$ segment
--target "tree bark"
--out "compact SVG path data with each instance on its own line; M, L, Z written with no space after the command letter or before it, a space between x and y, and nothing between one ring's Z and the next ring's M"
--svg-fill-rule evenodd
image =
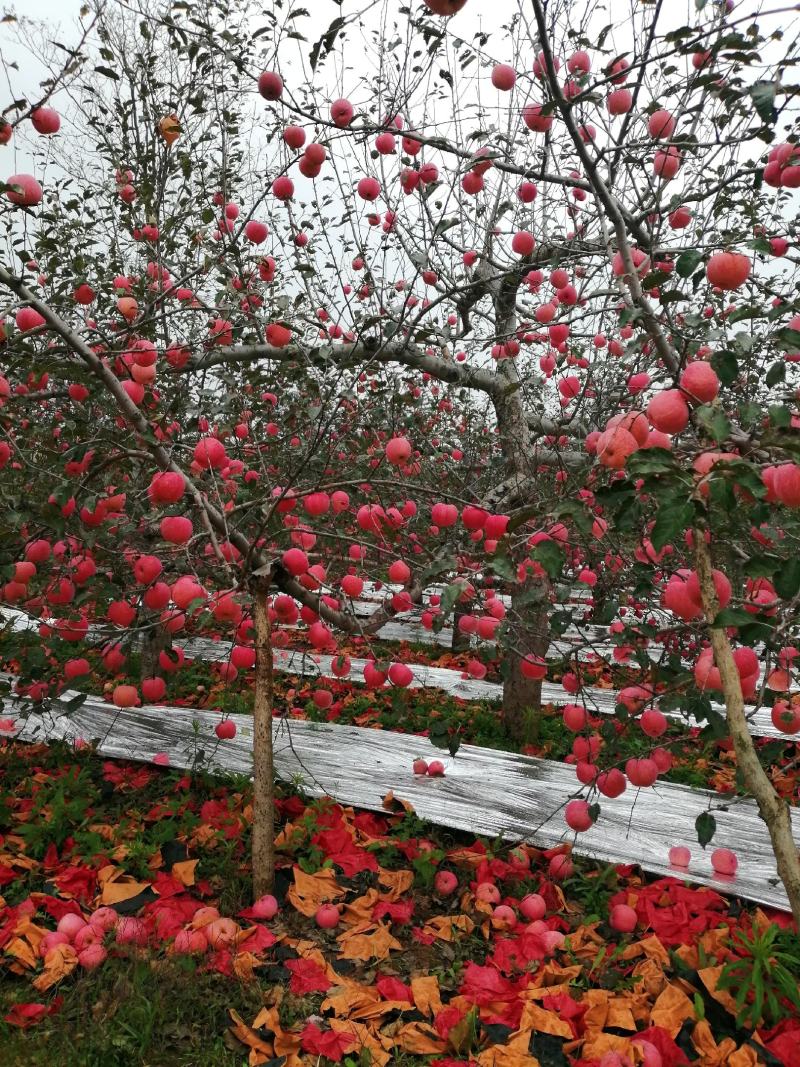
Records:
M544 584L542 600L533 602L526 595L533 586L529 581L515 582L512 593L512 608L513 642L506 655L503 698L502 720L510 738L520 744L532 743L538 736L541 717L541 682L525 677L521 670L521 661L528 652L544 656L549 646L549 597L544 594L550 583ZM532 479L535 475L531 434L521 397L519 372L513 359L499 361L496 373L500 386L493 399L510 492L517 492L522 500L529 499ZM516 296L522 275L510 274L493 294L496 333L499 340L513 336L516 326ZM526 558L527 548L521 547L511 555L515 567Z
M790 807L777 793L760 761L748 726L740 680L729 638L724 628L708 626L715 662L720 674L726 711L738 767L741 771L745 785L756 801L761 816L767 826L776 860L778 873L785 888L796 925L800 930L800 856L793 836ZM696 528L693 532L696 567L700 584L704 614L709 625L720 610L713 578L711 555L702 530Z
M274 778L272 716L274 700L271 631L266 590L260 582L253 593L256 654L254 704L252 849L253 893L255 900L271 891L274 885L275 865L274 830Z
M518 585L512 594L511 613L514 620L513 640L516 647L509 650L506 661L507 665L503 692L502 721L510 737L521 744L534 744L539 738L542 706L541 699L542 681L529 678L522 673L521 662L524 654L531 653L544 658L549 648L549 601L543 597L542 602L532 602L527 595L524 603L520 604L524 594L530 593L530 585Z
M172 645L170 632L160 623L156 622L143 632L140 657L140 678L162 677L163 673L159 661L160 652L171 649ZM146 618L146 623L153 623L153 618Z
M465 651L470 648L470 636L459 629L459 619L468 613L461 609L456 605L453 616L451 643L451 652L455 653Z

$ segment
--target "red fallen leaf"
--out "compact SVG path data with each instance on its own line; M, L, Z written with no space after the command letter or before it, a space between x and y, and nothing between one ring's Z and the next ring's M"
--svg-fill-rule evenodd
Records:
M337 1063L341 1060L345 1052L352 1048L355 1042L353 1035L335 1032L331 1030L323 1031L313 1023L308 1023L300 1036L301 1046L305 1052L326 1057Z
M464 1012L455 1007L446 1007L437 1013L434 1019L434 1026L440 1037L446 1040L451 1029L460 1023L465 1016Z
M351 877L364 870L378 871L377 860L373 854L355 845L350 835L344 825L339 826L314 834L311 839L312 843L321 848L327 857L336 865L340 867L346 877Z
M303 994L316 991L325 993L333 984L324 971L315 961L306 959L298 959L296 960L287 960L285 965L292 973L290 984L290 991L295 994Z
M786 1067L800 1067L800 1020L786 1019L770 1030L760 1030L760 1036L765 1048L770 1052ZM671 1067L670 1063L665 1059L665 1067Z
M38 909L43 909L49 915L58 922L64 915L69 913L79 915L83 914L79 905L73 900L65 900L45 894L33 893L29 899L35 902Z
M88 901L92 899L96 892L97 884L97 875L95 870L82 866L71 866L64 869L51 880L58 888L60 893L66 896L72 896L80 900Z
M378 978L375 985L384 1000L405 1001L413 1004L411 988L398 979L390 976Z
M400 925L404 925L411 921L414 911L414 904L413 900L392 902L380 901L374 906L372 914L372 920L377 923L387 917L394 923Z
M229 949L223 948L212 953L200 969L204 972L214 972L219 973L229 978L235 977L235 973L233 965L233 956Z
M315 821L317 826L323 829L331 829L344 826L344 809L339 805L334 803L330 803L321 810L317 812Z
M589 1003L579 1003L567 994L559 994L543 998L541 1006L547 1010L556 1012L562 1019L568 1023L576 1040L584 1033L583 1017L589 1008Z
M133 789L143 789L151 780L154 774L145 767L129 764L106 761L103 765L103 776L106 781L118 786L128 785Z
M253 928L251 933L238 944L238 950L241 952L248 952L256 954L262 952L271 947L275 944L277 939L268 928L262 925L258 925Z
M374 838L380 838L386 835L388 828L388 824L385 819L371 812L361 812L354 817L352 821L355 828L361 832Z
M486 1005L499 1000L509 1000L516 997L521 987L517 984L503 977L495 967L483 966L470 962L464 970L462 983L459 992L480 1005Z
M145 906L143 914L148 919L152 919L156 934L163 939L173 938L193 917L195 913L201 906L199 902L185 895L181 896L176 895L157 900Z
M58 851L54 843L51 843L47 849L42 860L42 865L45 870L51 870L59 865L59 856Z
M15 1004L3 1020L10 1025L25 1029L29 1028L37 1024L44 1018L57 1012L63 1003L63 997L58 996L48 1005L37 1003L21 1003Z
M495 944L495 948L491 956L491 962L504 974L525 970L532 961L546 959L548 955L547 947L541 935L524 931L515 938L498 939Z
M177 879L163 871L158 871L153 882L153 889L163 898L179 895L185 891L185 886Z

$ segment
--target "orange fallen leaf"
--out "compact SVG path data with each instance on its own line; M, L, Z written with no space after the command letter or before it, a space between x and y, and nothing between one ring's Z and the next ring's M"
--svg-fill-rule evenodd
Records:
M403 869L392 871L381 868L379 872L379 883L391 890L388 898L391 902L395 902L398 898L408 891L414 885L414 872L411 870Z
M678 1035L684 1020L695 1017L694 1006L685 993L674 985L668 985L658 997L653 1007L650 1019L651 1025L662 1027L668 1031L673 1039Z
M327 867L312 874L306 874L297 866L293 867L294 883L287 892L287 899L290 904L304 915L311 918L322 903L335 900L344 895L345 890L337 884L335 873Z
M529 1053L520 1049L516 1049L508 1045L494 1045L479 1054L473 1061L481 1067L540 1067L540 1061ZM525 1039L530 1039L528 1034Z
M137 881L124 873L123 869L109 864L98 871L98 882L101 887L99 900L102 905L112 905L132 898L150 887L150 883Z
M71 973L78 966L78 957L74 948L70 945L58 944L51 949L45 957L45 970L31 983L38 991L43 992L49 989Z
M520 1032L541 1032L552 1036L572 1039L574 1035L571 1027L567 1021L560 1018L557 1013L543 1008L534 1002L529 1001L524 1004L519 1026Z
M552 987L561 985L566 982L572 982L580 975L582 968L580 964L576 964L568 966L563 966L554 961L549 961L537 971L534 984L535 987L546 987L549 995L555 995Z
M434 1015L443 1009L440 995L438 979L434 976L421 976L411 979L411 987L413 999L416 1007L423 1015Z
M192 859L174 863L171 870L172 876L180 882L183 886L188 887L195 885L195 870L199 861L198 859Z
M340 959L367 961L373 959L387 959L392 950L402 950L402 944L393 937L387 926L380 924L370 924L366 927L359 926L343 933L337 939L342 948L339 954Z
M396 1012L401 1012L407 1010L409 1006L407 1001L380 999L370 1004L366 1004L360 1008L356 1008L349 1013L348 1019L364 1022L381 1018L386 1015Z
M601 1060L606 1053L617 1052L625 1057L630 1049L630 1039L617 1035L602 1032L589 1041L585 1041L581 1053L582 1057L588 1060Z
M254 968L264 962L252 953L246 951L238 953L233 957L232 964L233 972L240 981L247 982L251 982L255 980Z
M396 812L403 812L413 814L414 810L413 806L407 801L395 797L391 790L383 797L382 804L383 808L389 811Z
M631 1009L631 1003L628 997L623 996L619 996L610 1000L608 1007L608 1015L605 1027L624 1030L636 1031L637 1027L636 1022Z
M637 988L652 998L656 998L668 983L662 967L655 960L645 958L634 967L632 974L640 980Z
M589 989L584 992L582 1002L589 1005L588 1009L583 1017L583 1023L588 1034L596 1034L605 1029L611 995L608 990L598 989Z
M333 1011L336 1016L343 1017L352 1017L363 1009L381 1001L381 996L376 987L344 981L328 990L326 997L321 1006L322 1012Z
M457 930L468 935L474 930L475 923L466 915L457 915L453 916L435 916L425 924L424 932L437 938L448 942L455 940Z
M445 1051L446 1045L444 1041L430 1025L423 1023L416 1022L406 1024L394 1034L394 1043L395 1047L411 1054L420 1055L434 1055Z
M652 935L628 946L621 955L622 959L628 960L643 955L647 958L655 960L668 968L670 964L669 954L660 940L657 936Z
M718 987L719 978L723 970L723 965L713 967L707 967L697 971L698 976L711 996L727 1010L734 1017L738 1016L739 1009L734 998L729 992Z
M352 1051L360 1056L362 1050L367 1050L369 1057L368 1062L379 1067L385 1067L392 1059L391 1053L386 1049L392 1049L392 1043L388 1041L384 1044L380 1039L380 1035L375 1033L366 1026L353 1020L333 1019L330 1022L331 1029L337 1032L351 1036L355 1040L355 1045Z
M342 919L348 923L371 923L373 910L380 899L380 894L377 889L371 888L362 896L346 904L342 910Z
M250 1049L248 1061L252 1067L256 1067L272 1058L272 1045L260 1037L256 1030L245 1023L234 1009L229 1009L229 1014L234 1024L228 1029L239 1041Z
M38 955L27 941L21 938L16 937L11 939L3 948L4 953L11 956L21 964L23 968L33 969L37 966Z

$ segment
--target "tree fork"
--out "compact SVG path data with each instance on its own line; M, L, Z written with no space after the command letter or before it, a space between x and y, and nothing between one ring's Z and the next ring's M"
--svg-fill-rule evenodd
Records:
M256 661L254 694L253 791L252 846L253 895L255 900L273 890L275 871L274 803L275 799L272 720L274 702L273 663L270 620L267 598L270 581L260 578L254 581L253 594Z
M778 873L785 888L795 922L800 931L800 857L792 831L791 813L788 804L778 795L760 761L747 722L741 684L730 641L725 628L711 625L720 610L714 582L711 555L705 539L705 529L693 528L696 568L700 585L704 615L709 625L709 632L715 663L720 673L728 723L733 741L737 764L741 771L745 785L756 801L761 816L767 826L776 860Z

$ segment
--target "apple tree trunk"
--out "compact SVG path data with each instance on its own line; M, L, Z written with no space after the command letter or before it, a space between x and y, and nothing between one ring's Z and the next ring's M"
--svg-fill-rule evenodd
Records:
M272 722L274 701L273 662L270 622L266 588L259 582L253 597L256 660L253 714L254 724L253 757L253 799L252 846L253 894L255 900L271 891L274 885L275 861L274 804L275 799Z

